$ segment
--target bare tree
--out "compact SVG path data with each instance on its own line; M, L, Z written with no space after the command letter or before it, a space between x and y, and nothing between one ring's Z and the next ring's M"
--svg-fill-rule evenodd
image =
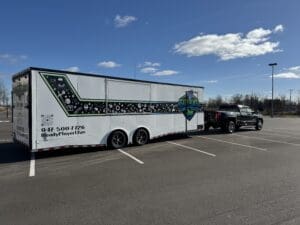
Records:
M242 104L243 102L243 100L244 98L242 94L237 94L233 95L230 101L231 103L236 104Z
M9 94L8 90L5 85L4 81L1 78L0 81L0 106L5 106L6 108L6 116L8 119L9 113L9 104L8 106L9 100Z
M1 78L0 80L0 105L5 106L7 106L9 101L9 95L8 90L5 85L3 80Z
M211 98L209 99L207 104L207 108L212 109L216 109L224 102L221 96L219 95L215 98Z
M6 94L6 89L4 83L4 82L1 78L0 81L0 105L4 105L5 104Z

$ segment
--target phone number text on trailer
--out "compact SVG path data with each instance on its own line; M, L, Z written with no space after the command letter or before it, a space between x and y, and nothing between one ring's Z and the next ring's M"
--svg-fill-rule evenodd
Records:
M73 126L69 126L57 127L53 127L41 128L41 137L45 138L48 137L52 137L69 136L78 135L82 135L86 133L84 125L77 125Z

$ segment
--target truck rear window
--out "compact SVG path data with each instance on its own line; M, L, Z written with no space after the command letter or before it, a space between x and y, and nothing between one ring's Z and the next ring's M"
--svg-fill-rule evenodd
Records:
M228 105L230 106L220 106L219 109L220 111L224 111L237 112L239 111L237 107L236 106L232 106Z

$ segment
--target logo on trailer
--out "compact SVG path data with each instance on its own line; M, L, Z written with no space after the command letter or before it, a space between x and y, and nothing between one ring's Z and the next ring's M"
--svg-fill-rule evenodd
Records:
M201 109L201 105L197 97L195 96L193 91L187 91L183 96L179 98L178 105L179 110L183 113L186 119L190 121L194 116L197 111L198 113Z

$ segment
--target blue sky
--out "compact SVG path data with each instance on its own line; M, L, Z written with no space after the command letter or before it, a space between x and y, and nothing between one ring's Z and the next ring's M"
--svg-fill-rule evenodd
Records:
M0 76L10 88L11 75L29 66L75 70L86 72L166 82L200 85L205 87L206 98L218 95L226 97L236 93L246 94L254 92L263 95L270 95L271 85L270 75L271 71L268 63L277 61L275 87L275 95L288 95L290 88L295 89L294 93L300 90L299 23L300 2L296 0L286 0L218 1L214 0L204 1L197 0L181 1L146 0L126 1L117 0L107 1L47 1L29 1L2 0L0 11Z

